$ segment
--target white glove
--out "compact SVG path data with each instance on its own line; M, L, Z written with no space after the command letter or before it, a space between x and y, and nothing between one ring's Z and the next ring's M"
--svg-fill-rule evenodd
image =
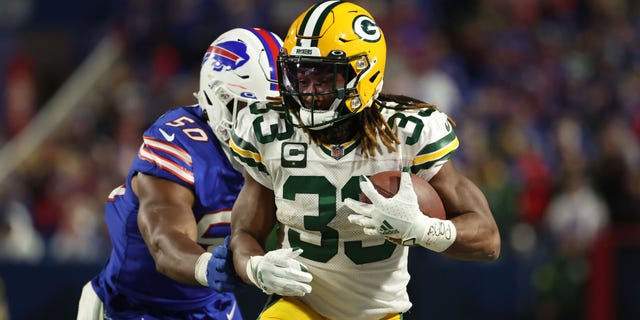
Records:
M246 266L246 271L249 278L252 282L266 294L276 294L282 296L302 296L311 292L312 288L308 283L312 280L312 275L308 271L305 265L293 259L303 253L303 249L296 249L288 248L271 251L262 256L252 256L249 260Z
M366 176L361 176L360 183L361 191L370 199L371 204L365 203L349 198L345 199L345 205L356 213L347 216L350 222L363 227L366 235L382 235L389 238L400 240L403 245L413 245L417 244L437 252L445 251L456 239L456 229L452 221L428 217L420 211L417 199L408 168L404 168L401 177L399 189L396 195L391 198L386 198L378 193L373 185Z

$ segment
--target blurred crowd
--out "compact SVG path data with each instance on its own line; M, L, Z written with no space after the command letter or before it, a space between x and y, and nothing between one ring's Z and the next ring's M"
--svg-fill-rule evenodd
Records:
M436 104L456 121L461 147L453 161L486 193L504 239L502 259L513 260L520 269L526 264L535 299L531 304L542 319L587 317L590 290L617 287L615 263L626 263L614 255L618 248L640 249L640 3L629 0L388 0L359 2L372 13L386 34L388 53L384 92L402 93ZM219 33L236 26L256 26L270 29L284 37L291 21L314 1L256 0L206 0L158 1L132 0L73 1L62 9L57 2L30 0L5 0L0 3L0 57L2 98L0 102L0 149L20 132L103 37L113 33L125 42L125 51L110 72L57 130L5 180L0 182L0 261L102 264L111 249L102 216L104 201L112 189L123 183L129 166L140 145L142 131L160 114L172 107L197 103L191 94L197 90L200 61L205 49ZM618 315L639 314L632 304L618 309ZM630 283L627 292L640 293L640 283ZM599 269L611 274L597 275Z

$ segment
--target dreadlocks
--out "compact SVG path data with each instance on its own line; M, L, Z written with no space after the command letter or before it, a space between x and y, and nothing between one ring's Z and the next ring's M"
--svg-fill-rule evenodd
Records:
M379 105L374 105L374 107L364 109L358 118L360 121L360 126L363 130L361 137L361 147L364 154L369 157L375 157L376 149L379 148L377 136L389 150L397 151L396 146L400 141L392 127L386 122L381 113Z
M361 144L361 148L365 156L371 157L375 157L376 150L381 147L378 143L378 136L384 146L391 151L397 151L396 145L400 143L394 127L387 123L381 113L384 108L397 110L418 109L429 108L438 110L438 106L403 95L381 94L374 101L372 107L366 108L361 112L350 118L340 122L328 128L316 131L305 129L309 134L310 139L316 143L331 144L337 144L360 138ZM455 127L455 122L449 117L450 123Z
M393 127L385 121L380 111L384 108L399 110L431 108L438 110L438 106L403 95L381 94L374 101L373 107L364 109L360 118L361 126L364 130L361 140L363 153L368 156L375 157L376 149L379 147L377 137L379 136L382 143L391 151L397 151L396 145L400 143ZM455 122L449 117L450 123L455 127Z

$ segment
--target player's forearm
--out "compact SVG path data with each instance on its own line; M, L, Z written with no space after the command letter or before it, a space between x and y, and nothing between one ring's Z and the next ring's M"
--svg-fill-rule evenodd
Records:
M246 266L251 256L265 255L264 249L257 239L244 231L236 230L237 231L232 233L230 249L233 253L233 257L234 267L239 277L245 282L251 284L246 271Z
M155 261L157 271L172 279L185 284L196 285L201 285L196 281L194 274L197 258L205 251L192 240L184 234L177 233L166 235L157 239L150 244L150 251Z
M273 191L261 185L245 172L245 183L234 205L231 217L231 230L230 249L233 253L234 268L241 279L247 283L251 283L246 271L246 267L247 263L252 256L261 256L265 254L264 247L267 239L276 222L276 209Z
M494 260L499 258L501 242L499 232L486 198L480 189L470 180L457 172L451 163L447 163L435 177L430 181L439 194L447 211L447 216L453 223L457 232L455 242L443 253L448 256L454 258L466 260Z
M450 219L455 226L457 233L455 242L443 253L449 257L466 260L477 260L482 261L491 260L495 260L499 257L501 244L500 234L485 197L476 187L467 180L467 187L458 189L458 193L463 200L459 203L459 207L455 210L456 214Z
M492 222L485 219L477 213L467 213L451 219L456 227L457 233L455 242L446 250L442 253L453 258L465 260L495 260L499 257L501 242L498 230Z

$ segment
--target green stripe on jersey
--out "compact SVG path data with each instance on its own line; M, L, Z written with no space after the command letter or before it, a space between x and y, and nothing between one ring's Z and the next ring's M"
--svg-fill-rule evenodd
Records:
M424 169L429 168L438 161L449 159L455 152L459 146L459 142L453 129L449 134L435 142L427 145L417 154L413 161L413 168L417 168Z
M257 148L234 133L232 133L232 136L229 142L230 149L234 157L240 162L245 163L251 167L255 167L260 171L268 174L268 173Z

